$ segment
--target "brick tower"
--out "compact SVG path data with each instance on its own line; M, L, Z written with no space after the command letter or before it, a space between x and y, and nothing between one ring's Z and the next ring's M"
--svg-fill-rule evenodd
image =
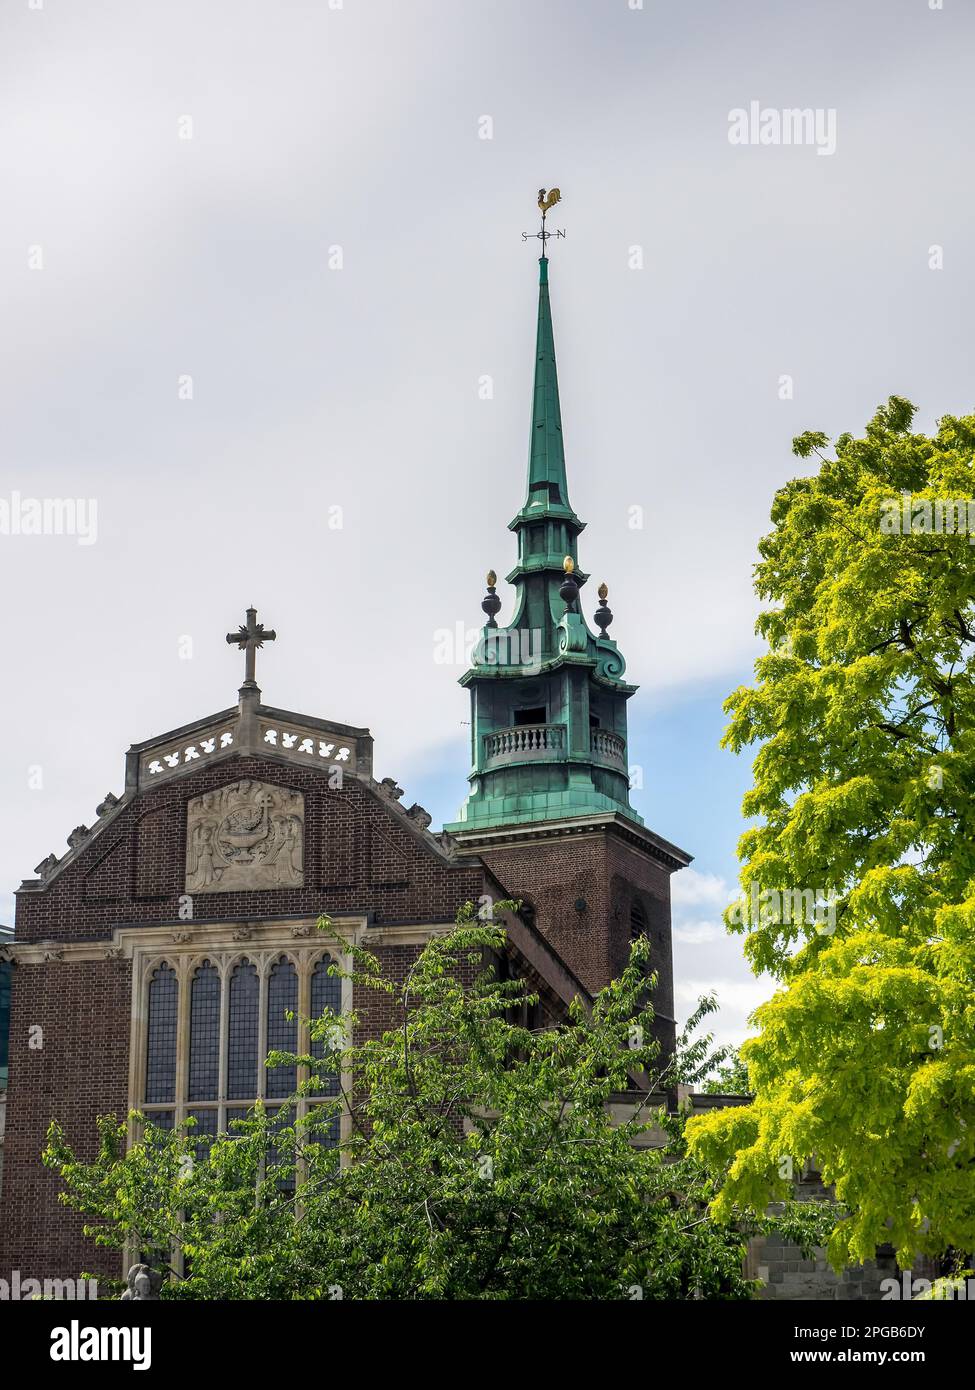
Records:
M548 279L544 240L540 268L536 351L526 499L509 525L518 540L517 563L506 579L515 588L513 617L501 628L495 619L502 606L492 571L482 606L487 618L470 667L461 680L471 697L471 788L457 821L446 828L456 837L460 855L479 855L588 989L595 991L620 972L635 934L649 935L658 982L654 997L660 1040L668 1048L674 1035L670 892L670 874L691 862L688 854L649 831L629 802L627 703L638 687L624 681L625 661L608 631L612 619L605 586L600 587L592 632L581 609L588 576L579 566L578 539L585 526L569 503Z

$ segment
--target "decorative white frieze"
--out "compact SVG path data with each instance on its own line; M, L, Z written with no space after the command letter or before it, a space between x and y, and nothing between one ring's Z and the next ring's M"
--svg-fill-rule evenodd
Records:
M330 767L337 765L348 771L357 768L357 741L296 724L288 724L264 717L257 721L254 745L246 740L237 719L198 734L191 740L187 738L147 749L141 756L139 766L139 781L144 784L170 777L189 766L198 766L231 749L235 751L271 752L295 762L324 764Z
M191 799L187 804L185 889L192 894L304 886L304 798L300 792L254 780L243 780Z
M153 749L143 756L140 772L143 778L151 780L193 762L205 760L234 745L234 729L225 727L197 739L191 743L182 742L169 748Z
M322 737L293 727L289 728L277 723L266 723L262 721L260 725L261 740L263 744L282 752L289 752L296 756L325 760L330 763L350 764L353 749L349 744Z

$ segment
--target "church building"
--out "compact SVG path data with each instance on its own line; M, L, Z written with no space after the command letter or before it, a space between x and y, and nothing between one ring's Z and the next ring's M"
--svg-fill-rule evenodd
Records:
M690 861L687 854L649 830L629 802L627 706L637 687L627 682L604 585L594 599L578 548L584 525L569 503L546 256L541 258L527 492L510 525L517 543L510 624L497 625L502 602L492 573L482 605L487 620L463 680L471 702L469 790L457 820L435 834L421 805L406 805L394 780L373 778L373 739L369 729L265 705L257 683L256 652L276 636L250 607L245 624L226 638L245 655L245 676L234 705L133 745L126 754L123 791L102 798L93 824L71 830L66 854L49 854L18 890L14 943L0 950L12 963L9 1078L0 1214L0 1278L75 1278L83 1270L118 1278L122 1260L83 1238L81 1218L57 1202L58 1179L40 1163L48 1123L57 1118L81 1153L93 1152L96 1116L139 1109L167 1127L193 1115L202 1134L218 1134L260 1098L271 1108L293 1093L296 1070L262 1065L270 1049L304 1050L304 1027L286 1016L314 1017L326 1006L358 1009L367 1037L394 1025L375 996L353 999L350 985L327 974L334 945L314 929L320 913L328 913L341 940L367 944L389 974L403 975L431 935L448 930L465 901L520 899L520 912L506 916L508 971L529 980L540 999L536 1027L561 1019L573 997L587 998L621 971L633 934L648 934L652 945L658 1036L665 1050L674 1044L670 875Z

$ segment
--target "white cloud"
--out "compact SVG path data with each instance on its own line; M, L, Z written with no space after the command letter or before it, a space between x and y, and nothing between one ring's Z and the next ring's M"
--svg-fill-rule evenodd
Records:
M676 911L684 907L706 905L714 907L721 911L732 900L733 894L725 879L717 875L698 871L689 866L675 875L671 881L672 902Z
M772 995L775 983L766 977L750 980L724 976L689 977L685 974L675 981L675 1003L678 1019L683 1020L692 1013L701 995L715 993L720 1011L708 1019L704 1026L706 1031L712 1032L716 1043L738 1045L756 1030L747 1022L753 1010Z
M712 920L695 919L676 923L674 929L674 936L676 940L687 946L696 946L712 944L721 938L724 932L723 924Z

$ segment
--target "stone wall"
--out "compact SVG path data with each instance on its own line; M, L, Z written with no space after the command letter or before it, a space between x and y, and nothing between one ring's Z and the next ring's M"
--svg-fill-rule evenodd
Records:
M903 1273L896 1261L893 1247L879 1248L875 1259L835 1274L827 1260L825 1248L817 1247L804 1256L802 1249L778 1235L751 1238L744 1267L747 1277L762 1281L763 1286L758 1295L760 1299L783 1301L880 1301L887 1291L882 1286L885 1280L895 1278L900 1286ZM818 1173L809 1169L796 1183L795 1192L798 1201L833 1201L832 1191L824 1186ZM748 1097L689 1094L681 1088L681 1098L693 1113L726 1106L748 1104ZM931 1261L917 1261L910 1272L916 1278L935 1279L940 1272Z
M823 1248L810 1251L812 1258L804 1258L800 1247L786 1243L780 1235L753 1239L750 1243L745 1270L749 1277L760 1279L764 1285L758 1296L762 1299L784 1301L879 1301L883 1293L881 1281L891 1278L900 1279L900 1272L892 1251L878 1252L878 1258L836 1275L829 1266Z

